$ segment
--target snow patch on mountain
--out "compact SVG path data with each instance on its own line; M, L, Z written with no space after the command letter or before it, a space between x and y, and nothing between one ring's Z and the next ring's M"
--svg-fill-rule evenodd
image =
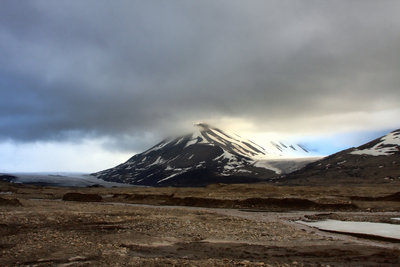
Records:
M166 162L167 161L161 158L163 157L159 156L152 164L148 165L148 167L155 165L160 165Z
M188 169L189 169L191 168L188 168L181 170L165 178L160 180L157 182L158 184L163 182L178 175L185 173Z
M164 141L160 143L152 148L148 150L143 153L145 155L149 154L150 152L159 150L166 146L174 140L170 140L168 141Z
M204 137L200 131L198 131L194 133L193 134L187 143L186 142L185 148L195 144L207 144L209 143ZM175 145L179 143L178 141Z
M381 138L379 142L372 147L371 148L361 149L357 149L351 152L350 153L350 154L357 155L366 155L379 156L383 155L387 156L392 155L396 152L399 152L400 142L400 130L399 130L392 132Z

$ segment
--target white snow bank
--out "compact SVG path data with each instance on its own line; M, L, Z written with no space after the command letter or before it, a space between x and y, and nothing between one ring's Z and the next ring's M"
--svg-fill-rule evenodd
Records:
M400 225L382 223L360 222L354 222L331 220L325 220L327 221L314 222L310 222L298 221L296 222L304 225L311 226L323 230L339 232L353 234L362 234L381 237L395 239L400 239Z
M322 158L323 157L310 157L306 158L300 158L276 159L258 160L253 166L268 169L274 171L278 174L283 174L292 172L300 169L306 165L310 163L318 160Z
M263 168L274 171L275 173L280 175L281 173L282 175L282 170L278 168L276 168L270 165L268 161L269 160L259 160L252 165L255 167Z

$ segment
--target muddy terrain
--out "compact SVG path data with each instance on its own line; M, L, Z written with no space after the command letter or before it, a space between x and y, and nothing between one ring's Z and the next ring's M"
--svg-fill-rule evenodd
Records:
M395 240L386 240L365 236L355 236L326 232L295 223L299 220L309 221L328 219L393 223L400 223L390 218L400 217L400 201L397 187L291 187L264 185L231 185L217 184L202 188L60 188L29 186L0 183L0 266L400 266L400 244Z

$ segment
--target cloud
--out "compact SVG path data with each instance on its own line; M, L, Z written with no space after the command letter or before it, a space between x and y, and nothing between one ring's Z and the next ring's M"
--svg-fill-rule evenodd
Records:
M107 149L126 149L132 141L132 150L144 150L167 135L187 130L196 122L205 121L240 132L243 127L256 132L279 132L283 134L326 133L341 131L378 130L398 127L397 121L385 119L385 124L380 122L385 113L398 114L400 98L400 54L398 50L400 43L400 19L397 13L400 7L397 1L376 2L372 1L201 1L197 2L175 1L44 1L3 1L0 13L0 139L18 142L57 141L61 142L89 138L108 138Z
M56 142L38 142L26 144L21 144L13 142L0 143L1 153L1 162L0 173L21 172L57 172L61 171L72 172L94 172L103 169L113 167L129 159L132 155L131 153L111 151L103 147L103 143L108 141L105 138L92 140L84 139L79 142L66 142L62 143Z

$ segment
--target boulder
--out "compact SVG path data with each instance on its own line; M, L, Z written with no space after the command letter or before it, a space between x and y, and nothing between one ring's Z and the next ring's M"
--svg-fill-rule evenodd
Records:
M0 196L0 206L23 206L18 199L9 199L1 198Z

